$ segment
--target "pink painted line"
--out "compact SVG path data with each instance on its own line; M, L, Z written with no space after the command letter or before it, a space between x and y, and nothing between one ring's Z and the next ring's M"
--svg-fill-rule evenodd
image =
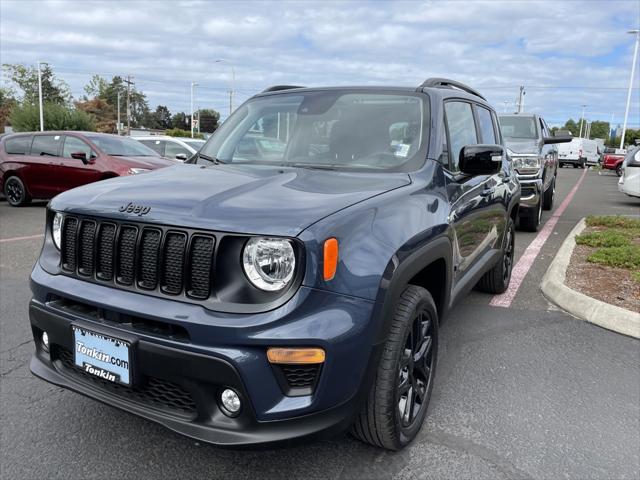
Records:
M37 234L35 235L25 236L0 239L0 243L5 243L23 240L28 240L33 239L40 238L44 236L44 234Z
M491 306L508 308L514 299L525 277L531 268L541 249L551 234L561 216L567 208L584 179L588 170L586 168L572 189L564 200L544 225L535 238L525 250L513 269L509 288L503 293L498 295L494 295L490 303Z

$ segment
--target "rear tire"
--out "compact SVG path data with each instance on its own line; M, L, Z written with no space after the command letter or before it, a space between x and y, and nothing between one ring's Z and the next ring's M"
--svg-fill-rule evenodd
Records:
M621 177L623 172L622 171L622 162L621 164L617 165L615 171L618 177Z
M510 281L514 257L515 233L515 228L513 220L509 219L505 233L501 259L492 269L484 274L477 285L478 289L484 292L495 294L504 293L508 288Z
M524 217L520 217L520 226L522 230L533 232L537 232L538 228L541 221L542 209L542 204L543 200L541 197L535 209L535 210L531 215Z
M14 175L7 178L4 184L4 194L8 202L11 206L18 207L26 205L30 203L31 199L21 179Z
M438 331L438 314L432 297L426 289L409 284L402 294L398 302L373 384L367 399L361 411L356 417L351 429L352 435L363 442L379 447L391 450L399 450L412 441L420 430L425 418L432 391L437 361Z
M551 183L548 188L544 193L543 198L543 210L551 210L553 207L555 195L555 191L556 181L557 177L555 175Z
M586 159L582 159L580 164L580 168L584 169L585 167L586 169Z

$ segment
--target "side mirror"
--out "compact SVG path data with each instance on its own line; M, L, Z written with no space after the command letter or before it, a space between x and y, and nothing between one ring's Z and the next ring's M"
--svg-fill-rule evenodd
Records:
M175 155L175 159L182 161L186 161L187 159L187 155L183 153L179 153Z
M74 152L70 154L72 158L80 160L86 165L90 162L89 161L85 152Z
M573 137L569 131L563 130L558 130L553 137L543 137L543 144L549 144L568 143L572 141Z
M468 145L463 147L460 152L459 161L459 167L461 172L472 175L487 174L497 173L501 169L503 159L505 155L505 151L503 147L499 145L480 144L478 145Z

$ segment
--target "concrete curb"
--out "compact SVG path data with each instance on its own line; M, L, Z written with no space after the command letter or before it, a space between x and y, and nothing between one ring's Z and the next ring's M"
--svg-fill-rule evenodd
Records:
M575 237L587 226L583 218L568 235L549 267L542 280L541 287L543 294L551 301L572 315L578 318L616 332L636 338L640 338L640 313L635 312L600 301L572 289L565 285L566 272L575 244Z

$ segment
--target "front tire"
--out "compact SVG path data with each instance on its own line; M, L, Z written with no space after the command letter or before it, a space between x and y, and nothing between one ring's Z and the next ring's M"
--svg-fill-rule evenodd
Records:
M537 206L535 207L535 211L531 212L529 216L524 217L520 217L520 226L523 230L533 232L537 232L538 228L541 221L542 209L543 198L541 197L538 202Z
M551 184L548 189L544 192L543 199L543 210L551 210L553 207L555 195L556 179L557 179L556 175L552 180Z
M4 184L4 194L8 202L12 206L17 207L26 205L30 203L31 199L21 179L14 175L7 178Z
M622 171L622 164L620 164L616 166L616 170L615 171L618 177L621 177L623 172Z
M505 292L509 286L514 260L515 232L515 228L513 220L509 219L505 233L502 255L500 261L489 271L485 273L478 283L477 288L482 291L493 294L500 294Z
M438 314L432 297L426 289L409 284L402 294L398 302L377 371L374 383L361 412L357 415L351 430L352 435L365 443L391 450L399 450L412 441L420 430L424 421L431 395L437 360L438 334Z

